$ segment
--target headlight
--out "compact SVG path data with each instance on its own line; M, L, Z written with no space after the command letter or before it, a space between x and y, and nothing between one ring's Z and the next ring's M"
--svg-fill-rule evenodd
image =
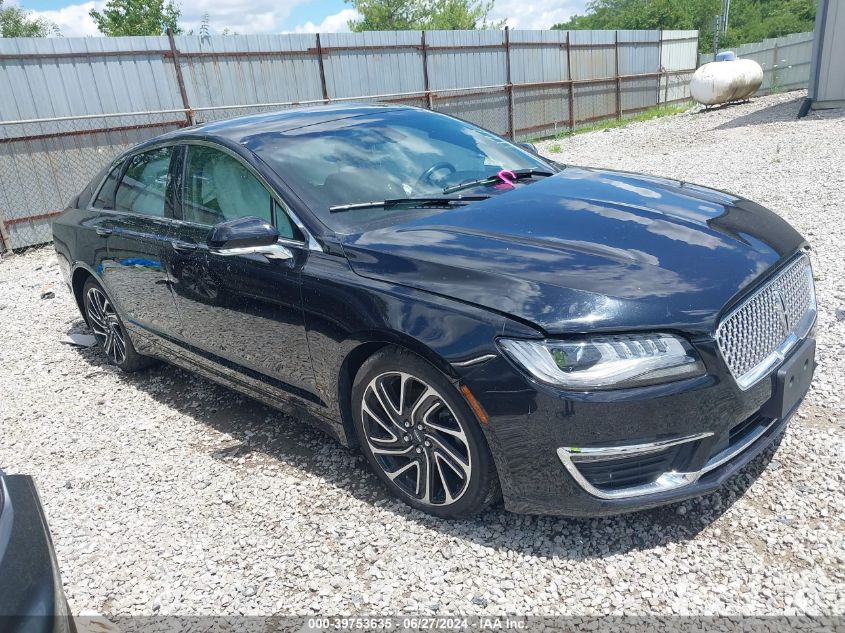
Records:
M613 389L672 381L704 374L704 367L689 344L681 338L665 333L590 336L571 340L533 340L499 339L498 343L509 357L539 381L568 389L584 390L595 389Z

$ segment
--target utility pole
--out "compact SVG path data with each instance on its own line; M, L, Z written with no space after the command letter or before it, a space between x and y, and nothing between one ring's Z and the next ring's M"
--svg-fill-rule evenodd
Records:
M721 33L724 34L727 32L729 22L729 18L730 4L731 0L723 0L722 15Z
M713 50L714 62L718 51L719 33L720 27L721 15L714 16L713 33Z
M720 34L725 34L727 31L729 22L730 0L722 0L722 13L714 17L713 38L713 49L714 61L719 49L719 40Z

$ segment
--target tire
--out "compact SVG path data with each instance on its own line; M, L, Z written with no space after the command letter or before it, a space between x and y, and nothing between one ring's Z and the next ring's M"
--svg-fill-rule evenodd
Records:
M89 277L86 281L83 288L83 299L86 319L100 347L104 351L110 362L125 372L133 372L148 367L156 362L153 358L141 355L136 351L127 331L118 315L114 306L104 289L93 277Z
M372 469L393 494L412 507L437 517L453 519L468 518L484 510L500 498L500 489L493 459L477 418L452 383L438 370L419 356L401 348L391 346L379 350L362 365L354 380L351 397L355 428L362 450Z

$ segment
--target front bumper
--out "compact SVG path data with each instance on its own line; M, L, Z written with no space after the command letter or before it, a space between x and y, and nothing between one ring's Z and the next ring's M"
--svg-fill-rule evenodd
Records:
M720 358L714 341L695 344L710 373L698 378L636 389L586 393L561 392L530 381L502 357L491 361L465 377L465 381L491 418L485 429L498 469L506 507L514 512L587 516L600 516L646 509L713 492L776 440L803 399L803 393L791 409L774 418L771 414L777 384L775 374L744 391L738 387Z

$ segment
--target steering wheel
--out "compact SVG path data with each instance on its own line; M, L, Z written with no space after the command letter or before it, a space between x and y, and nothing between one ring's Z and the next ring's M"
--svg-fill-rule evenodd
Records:
M423 173L418 179L414 188L416 189L420 184L426 183L430 185L434 185L430 179L433 174L442 169L448 169L452 175L457 172L456 167L450 163L445 161L441 161L431 166L423 172Z

